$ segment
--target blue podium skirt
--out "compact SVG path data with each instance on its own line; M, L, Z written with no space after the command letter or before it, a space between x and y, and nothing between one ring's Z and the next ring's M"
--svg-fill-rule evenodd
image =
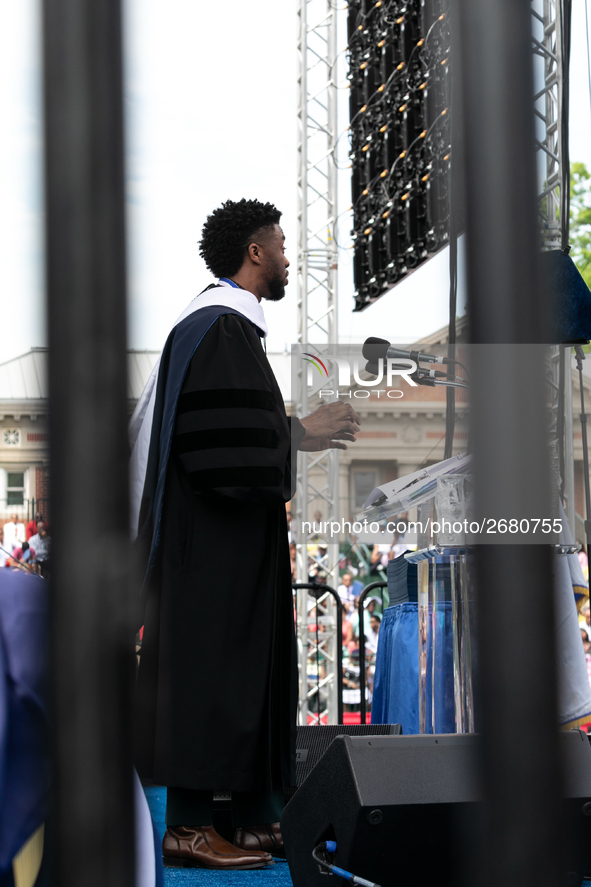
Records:
M419 734L419 698L418 603L408 602L385 609L380 629L375 671L371 720L375 724L400 723L404 734ZM433 696L432 692L433 676L432 610L429 608L428 654L426 692L427 701L426 720L426 733L456 733L453 682L453 643L451 602L438 603L436 611L435 640L435 712L435 727L433 731Z

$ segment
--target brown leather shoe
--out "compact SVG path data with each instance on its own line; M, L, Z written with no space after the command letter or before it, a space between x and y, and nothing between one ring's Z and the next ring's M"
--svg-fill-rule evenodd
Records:
M176 826L167 828L163 841L163 862L164 866L183 867L191 867L226 870L258 869L274 863L271 855L265 852L254 852L238 849L218 834L212 826L190 827Z
M246 851L266 851L277 857L285 857L284 845L280 829L280 822L265 824L256 826L242 827L236 830L233 842L235 846Z

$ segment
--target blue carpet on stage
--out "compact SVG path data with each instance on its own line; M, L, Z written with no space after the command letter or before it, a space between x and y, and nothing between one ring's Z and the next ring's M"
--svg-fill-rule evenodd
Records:
M165 868L165 887L176 887L198 885L205 887L248 887L292 887L292 882L286 860L276 859L276 864L272 867L260 870L239 872L224 872L194 869L181 869ZM165 788L159 787L152 788L148 787L144 789L147 799L157 830L162 838L165 831L165 815L166 793ZM583 881L583 887L591 887L591 881Z
M194 885L201 885L205 887L252 887L292 887L292 882L286 860L276 859L274 866L260 870L224 872L198 869L183 869L165 868L165 887L188 887ZM161 787L148 787L144 789L151 813L158 832L162 838L165 831L165 817L166 789Z

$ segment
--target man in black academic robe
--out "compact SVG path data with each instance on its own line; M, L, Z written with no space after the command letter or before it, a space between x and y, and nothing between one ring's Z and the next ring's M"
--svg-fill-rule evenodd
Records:
M136 710L137 764L141 775L168 787L166 836L163 845L165 863L220 868L250 868L268 864L282 848L279 824L285 786L293 785L297 697L297 668L289 550L285 504L294 494L295 449L321 450L356 438L358 416L344 403L329 404L301 421L286 416L283 400L262 343L260 299L281 299L288 276L283 237L276 208L256 201L227 202L207 218L200 253L223 287L223 298L252 299L253 312L229 309L212 322L193 353L176 404L160 517L147 522L153 542ZM231 790L233 821L238 830L232 846L214 831L211 818L213 790ZM172 360L174 340L162 356L167 366Z

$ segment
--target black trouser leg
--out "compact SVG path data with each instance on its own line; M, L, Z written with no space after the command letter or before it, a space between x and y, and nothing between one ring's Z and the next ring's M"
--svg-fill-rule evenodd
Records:
M284 805L284 794L282 788L276 790L244 792L232 792L232 823L235 828L278 822L281 817Z
M168 787L165 822L169 826L212 826L213 791L207 790L194 790L172 787Z

